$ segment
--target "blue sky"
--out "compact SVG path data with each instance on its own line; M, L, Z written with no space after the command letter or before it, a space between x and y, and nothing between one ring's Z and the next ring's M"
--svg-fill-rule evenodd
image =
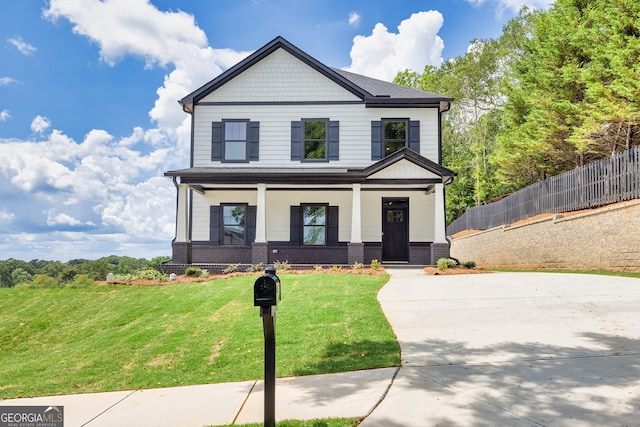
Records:
M397 71L409 68L421 72L426 64L435 65L464 54L471 40L499 37L503 26L523 4L533 8L547 8L554 0L235 0L193 1L165 0L0 0L0 258L67 260L78 258L94 259L111 254L150 258L170 254L174 235L175 188L162 172L188 166L189 120L176 101L279 35L327 65L391 81Z

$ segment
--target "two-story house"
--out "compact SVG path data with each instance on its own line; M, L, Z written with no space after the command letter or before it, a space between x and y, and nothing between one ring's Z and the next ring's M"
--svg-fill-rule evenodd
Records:
M454 179L455 173L441 166L441 115L450 108L452 99L328 67L279 36L233 67L179 101L192 120L190 168L164 173L174 180L177 190L176 235L173 244L172 264L251 264L287 261L292 264L325 265L351 265L355 262L368 264L375 258L383 263L435 264L438 259L450 255L445 233L445 208L444 187Z

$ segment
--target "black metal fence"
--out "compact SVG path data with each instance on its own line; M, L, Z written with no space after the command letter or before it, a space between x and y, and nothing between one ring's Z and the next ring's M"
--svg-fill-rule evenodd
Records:
M542 213L556 213L573 211L597 207L622 201L640 198L640 147L635 147L626 151L559 175L550 178L524 188L496 202L471 208L447 227L447 234L452 235L464 230L482 230L518 221Z

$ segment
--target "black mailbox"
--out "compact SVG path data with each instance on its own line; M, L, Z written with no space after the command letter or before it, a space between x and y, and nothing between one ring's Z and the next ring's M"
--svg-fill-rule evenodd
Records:
M254 284L254 306L266 307L277 306L278 302L281 298L280 289L280 281L276 274L275 268L267 268L264 275L257 279Z

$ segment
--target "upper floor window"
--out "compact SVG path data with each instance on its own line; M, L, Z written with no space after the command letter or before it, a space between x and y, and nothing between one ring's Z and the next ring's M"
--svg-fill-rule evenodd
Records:
M224 139L223 146L224 160L229 161L245 161L247 158L247 129L248 121L223 121L224 127Z
M233 162L248 162L252 160L259 160L259 122L254 122L244 119L232 119L212 123L212 150L211 155L212 161Z
M303 120L291 122L291 161L326 161L339 160L339 122L326 119L303 119Z
M400 121L385 120L383 123L384 128L383 133L383 141L384 157L385 157L407 146L407 133L408 124L406 120Z
M420 154L420 121L405 119L383 119L383 120L371 122L371 160L379 160L407 147Z
M327 120L303 120L304 127L303 154L303 160L325 160L327 156Z

